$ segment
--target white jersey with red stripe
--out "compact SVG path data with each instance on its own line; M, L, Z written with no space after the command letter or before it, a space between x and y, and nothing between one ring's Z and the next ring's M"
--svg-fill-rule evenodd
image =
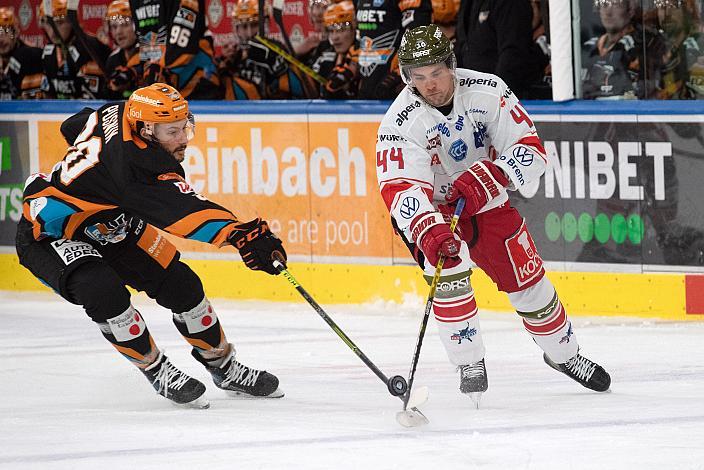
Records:
M400 229L406 231L415 216L435 209L434 202L442 202L449 185L474 163L480 160L490 160L505 172L510 180L509 188L499 188L499 195L490 201L479 212L485 212L508 201L507 189L515 190L537 184L546 167L547 161L544 149L531 119L514 94L498 76L465 69L457 69L452 111L447 117L417 95L407 86L388 109L379 127L376 146L377 175L382 197Z

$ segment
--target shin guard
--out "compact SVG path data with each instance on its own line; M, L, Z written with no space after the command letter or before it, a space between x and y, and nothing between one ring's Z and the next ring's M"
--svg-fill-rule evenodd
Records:
M524 290L509 294L509 299L519 315L523 318L524 327L539 347L556 363L564 363L577 354L578 344L565 310L552 284L547 278L543 277L538 283Z
M131 304L126 311L115 317L107 319L106 323L98 323L102 334L121 354L141 368L145 367L152 363L159 353L141 315Z
M218 318L206 296L203 299L193 308L185 312L173 314L173 321L175 325L184 338L206 359L221 357L225 354L228 347L226 339Z
M433 310L441 341L446 350L450 362L456 366L474 363L484 358L485 349L482 338L479 322L478 311L473 290L470 283L470 270L458 274L442 276L439 281L435 297L433 301Z

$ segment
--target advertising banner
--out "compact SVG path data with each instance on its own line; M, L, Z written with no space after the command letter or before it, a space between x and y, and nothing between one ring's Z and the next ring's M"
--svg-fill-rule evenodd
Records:
M568 115L542 120L540 115L533 116L549 157L549 166L539 185L528 191L511 193L512 204L522 212L544 261L564 264L564 270L590 269L632 272L674 270L698 271L704 264L704 184L704 165L700 156L703 123L659 116L584 116ZM184 164L189 180L198 192L231 209L243 221L260 215L268 220L295 260L328 263L387 264L412 264L408 251L390 229L389 216L378 194L375 172L375 134L381 115L242 115L211 115L198 123L198 131L188 150ZM63 142L56 121L38 121L40 169L47 170L62 156ZM178 240L179 248L198 257L233 256L231 251Z
M666 118L647 120L630 116L630 121L608 122L603 118L589 122L581 117L570 123L565 116L562 122L535 122L547 150L550 166L534 194L515 194L511 201L524 215L545 260L590 263L642 264L646 270L666 266L704 266L704 186L700 183L704 177L704 165L700 155L703 141L702 124L697 122L667 122Z
M22 215L22 193L25 179L29 174L30 165L28 125L26 121L18 121L14 122L0 121L0 246L14 246L17 223Z
M189 146L183 164L190 183L196 191L230 209L243 221L259 216L265 218L284 242L288 253L298 261L390 264L394 239L387 211L378 195L374 155L377 120L346 122L344 117L336 116L325 122L308 122L305 115L298 117L267 120L255 117L251 120L198 122L196 136ZM66 145L61 136L58 121L38 121L40 171L48 171L61 157ZM196 242L175 240L180 249L188 252L234 254L232 250L222 250ZM408 258L407 250L400 244L399 257Z

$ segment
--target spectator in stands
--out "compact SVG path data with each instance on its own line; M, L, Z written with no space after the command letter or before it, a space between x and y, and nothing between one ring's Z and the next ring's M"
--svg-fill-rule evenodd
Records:
M534 48L542 66L541 79L536 82L531 84L524 93L525 99L543 99L548 100L552 99L552 82L550 56L551 56L549 37L549 19L548 10L549 0L530 0L532 11L532 36L535 46Z
M185 99L219 99L223 97L223 90L214 60L214 50L212 37L206 26L205 19L205 0L130 0L132 17L138 19L135 23L139 47L140 60L144 70L140 85L144 86L158 82L168 83L180 91Z
M356 99L359 85L359 45L355 38L356 26L354 5L351 0L342 0L341 2L330 5L324 13L324 22L329 41L334 50L323 53L313 66L314 70L327 79L327 83L321 87L321 97L325 99Z
M225 83L226 99L280 99L317 97L317 91L311 80L297 68L289 65L283 56L271 49L258 38L259 14L258 0L240 0L232 11L233 27L237 40L237 46L228 48L229 56L218 59L221 76ZM265 41L280 50L290 54L284 45L266 36ZM265 15L268 23L270 6L267 1Z
M117 47L107 59L105 73L108 79L108 87L114 94L113 98L127 98L137 88L138 78L142 76L139 58L139 52L135 28L132 19L130 5L128 0L114 0L109 4L105 18L108 28L110 37Z
M40 5L40 23L48 39L47 43L43 50L42 60L46 79L42 85L42 89L46 97L60 99L97 99L106 97L106 80L102 69L110 52L109 48L92 36L88 35L82 31L76 31L67 17L68 11L66 0L51 0L52 12L44 12L44 1Z
M357 34L360 46L359 64L360 78L359 99L394 99L405 86L399 72L397 53L404 32L415 27L430 24L432 15L432 5L430 0L356 0Z
M661 83L657 94L660 99L704 99L704 36L699 31L699 13L693 0L655 0L658 27L666 39L668 47L664 57Z
M660 74L665 53L665 43L663 37L655 31L645 28L636 20L636 0L594 0L594 6L598 9L601 22L606 32L602 36L594 37L584 43L582 65L583 87L583 98L588 99L641 99L653 97L657 85L660 81Z
M436 24L444 34L454 45L456 41L456 33L457 17L460 6L460 0L432 0L432 23Z
M330 0L309 0L308 5L308 17L313 29L299 45L295 46L295 55L303 62L307 65L313 65L320 56L326 51L333 51L329 42L323 18L324 13L331 2Z
M455 49L459 67L495 74L501 77L509 87L522 100L528 88L541 80L545 62L544 56L533 40L532 31L533 12L529 0L462 0L458 15L457 38Z
M4 100L15 99L29 99L42 97L41 84L44 76L41 63L42 49L26 45L19 37L19 31L17 21L13 9L6 7L0 7L0 99Z

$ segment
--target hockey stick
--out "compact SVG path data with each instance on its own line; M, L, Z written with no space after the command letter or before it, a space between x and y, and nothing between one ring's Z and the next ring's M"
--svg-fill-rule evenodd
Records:
M273 14L274 20L281 32L284 43L291 52L295 51L288 35L284 27L283 20L283 11L285 0L273 0L272 4L273 8Z
M332 319L301 285L280 261L274 261L273 265L295 288L308 303L343 341L367 366L374 374L386 384L389 392L393 395L402 399L407 390L407 385L406 381L402 376L398 375L388 378L356 345L339 327Z
M75 66L75 62L74 62L72 57L68 50L68 46L63 39L53 18L53 5L51 0L42 0L44 9L45 15L46 20L53 32L66 59L71 66Z
M423 415L421 420L412 409L409 413L408 407L411 400L411 393L424 336L438 283L440 278L445 257L441 255L436 266L435 272L432 280L420 328L409 374L408 385L408 390L403 398L404 404L403 410L397 413L396 417L398 422L404 426L411 427L427 424L428 420ZM465 198L460 198L454 211L450 226L450 230L454 233L458 221L465 204ZM427 396L427 389L421 392Z
M83 46L103 74L105 76L105 63L90 46L87 40L84 32L79 23L77 13L79 2L79 0L67 0L67 16L74 30L74 33L79 41Z
M264 37L266 30L265 26L266 16L266 0L258 0L258 35Z
M291 54L267 39L260 35L257 35L255 39L274 52L282 57L287 61L299 68L304 73L324 86L327 84L328 80L303 63Z
M292 64L298 67L301 71L315 80L324 86L325 86L328 81L293 56L295 50L291 42L283 22L283 11L285 0L273 0L272 5L272 11L275 23L279 27L284 43L290 52L287 57L280 52L274 51L276 52ZM301 80L301 85L305 91L305 94L309 97L313 97L318 95L317 90L311 89L309 84L305 80ZM296 59L294 63L291 59Z

